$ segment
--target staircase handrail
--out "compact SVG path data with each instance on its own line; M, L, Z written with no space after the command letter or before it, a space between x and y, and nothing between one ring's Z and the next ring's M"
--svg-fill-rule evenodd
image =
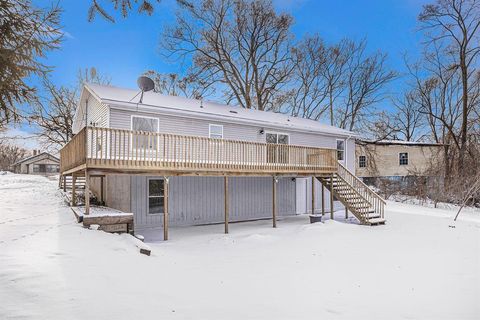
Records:
M343 165L340 162L338 165L337 175L343 179L346 182L350 184L358 193L362 194L363 198L365 198L369 204L373 207L374 211L380 214L383 219L384 215L384 206L386 202L382 197L375 192L369 187L360 179L356 176ZM360 189L360 186L363 190L363 193Z
M377 198L385 204L386 204L386 200L384 199L378 194L374 191L359 178L355 175L353 173L340 163L339 162L339 167L340 167L349 174L359 183L370 193L375 197Z

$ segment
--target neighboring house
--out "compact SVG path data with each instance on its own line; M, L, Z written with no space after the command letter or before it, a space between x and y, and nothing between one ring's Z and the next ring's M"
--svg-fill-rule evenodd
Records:
M367 141L369 140L357 140L356 145L356 172L357 176L363 178L364 182L373 184L376 178L386 178L394 180L405 180L409 177L428 176L428 172L438 161L443 145L441 144L393 140Z
M59 173L60 159L46 152L41 152L37 150L33 150L33 155L23 159L19 161L12 165L12 171L16 173L28 174L45 175L55 175Z
M61 151L61 175L87 176L86 188L93 191L107 206L134 214L134 228L137 233L147 229L163 229L166 240L168 225L194 225L216 223L225 223L225 231L228 231L228 222L272 218L275 227L276 217L307 213L331 211L333 200L339 200L337 208L343 208L341 202L364 224L374 224L383 212L381 201L372 202L379 196L363 187L355 175L355 135L351 132L317 122L276 113L245 109L204 101L145 92L140 104L138 91L107 86L86 84L83 89L74 120L73 130L76 135ZM343 193L354 187L346 187L344 181L359 182L352 195ZM361 203L356 197L360 193L372 203ZM333 184L335 198L328 196ZM378 217L367 213L377 211ZM90 204L86 198L86 212Z

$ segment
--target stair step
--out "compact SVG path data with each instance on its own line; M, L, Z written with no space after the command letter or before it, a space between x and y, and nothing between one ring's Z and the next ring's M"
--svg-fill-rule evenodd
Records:
M382 216L378 213L370 213L366 214L366 217L371 220L372 219L380 218Z
M372 219L368 219L368 224L372 225L385 224L386 220L385 218L374 218Z

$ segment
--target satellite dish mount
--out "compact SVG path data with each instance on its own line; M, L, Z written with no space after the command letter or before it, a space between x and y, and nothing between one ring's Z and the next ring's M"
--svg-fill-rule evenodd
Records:
M143 96L144 92L152 91L155 87L154 81L148 77L146 76L140 76L137 80L137 84L140 90L141 90L141 94L140 98L139 103L142 103L143 99Z

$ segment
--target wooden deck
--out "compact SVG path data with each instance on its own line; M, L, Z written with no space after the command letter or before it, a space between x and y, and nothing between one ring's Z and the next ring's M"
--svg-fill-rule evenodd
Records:
M152 174L165 175L238 175L279 176L283 175L296 176L319 176L336 172L338 168L336 149L308 147L292 145L272 144L242 141L178 135L93 127L85 127L60 151L61 157L60 171L62 175L66 175L87 170L93 174L112 173Z
M279 176L309 176L322 182L322 214L324 214L324 188L330 190L330 202L333 209L334 195L345 205L347 217L349 211L357 217L361 223L369 225L384 223L384 200L338 162L336 149L320 148L293 145L273 144L156 133L93 127L84 127L61 151L60 171L65 186L68 182L65 177L72 174L72 206L76 206L76 177L85 175L85 194L89 194L91 177L100 177L102 193L99 197L103 203L104 176L110 174L140 174L164 176L164 208L163 219L164 239L168 240L168 214L169 176L188 175L224 176L225 233L228 233L229 214L228 191L228 176L272 176L272 215L273 227L276 227L277 195L276 189ZM85 196L85 216L90 214L90 198ZM312 188L312 199L315 199L315 188ZM312 200L312 212L314 212L314 204Z

